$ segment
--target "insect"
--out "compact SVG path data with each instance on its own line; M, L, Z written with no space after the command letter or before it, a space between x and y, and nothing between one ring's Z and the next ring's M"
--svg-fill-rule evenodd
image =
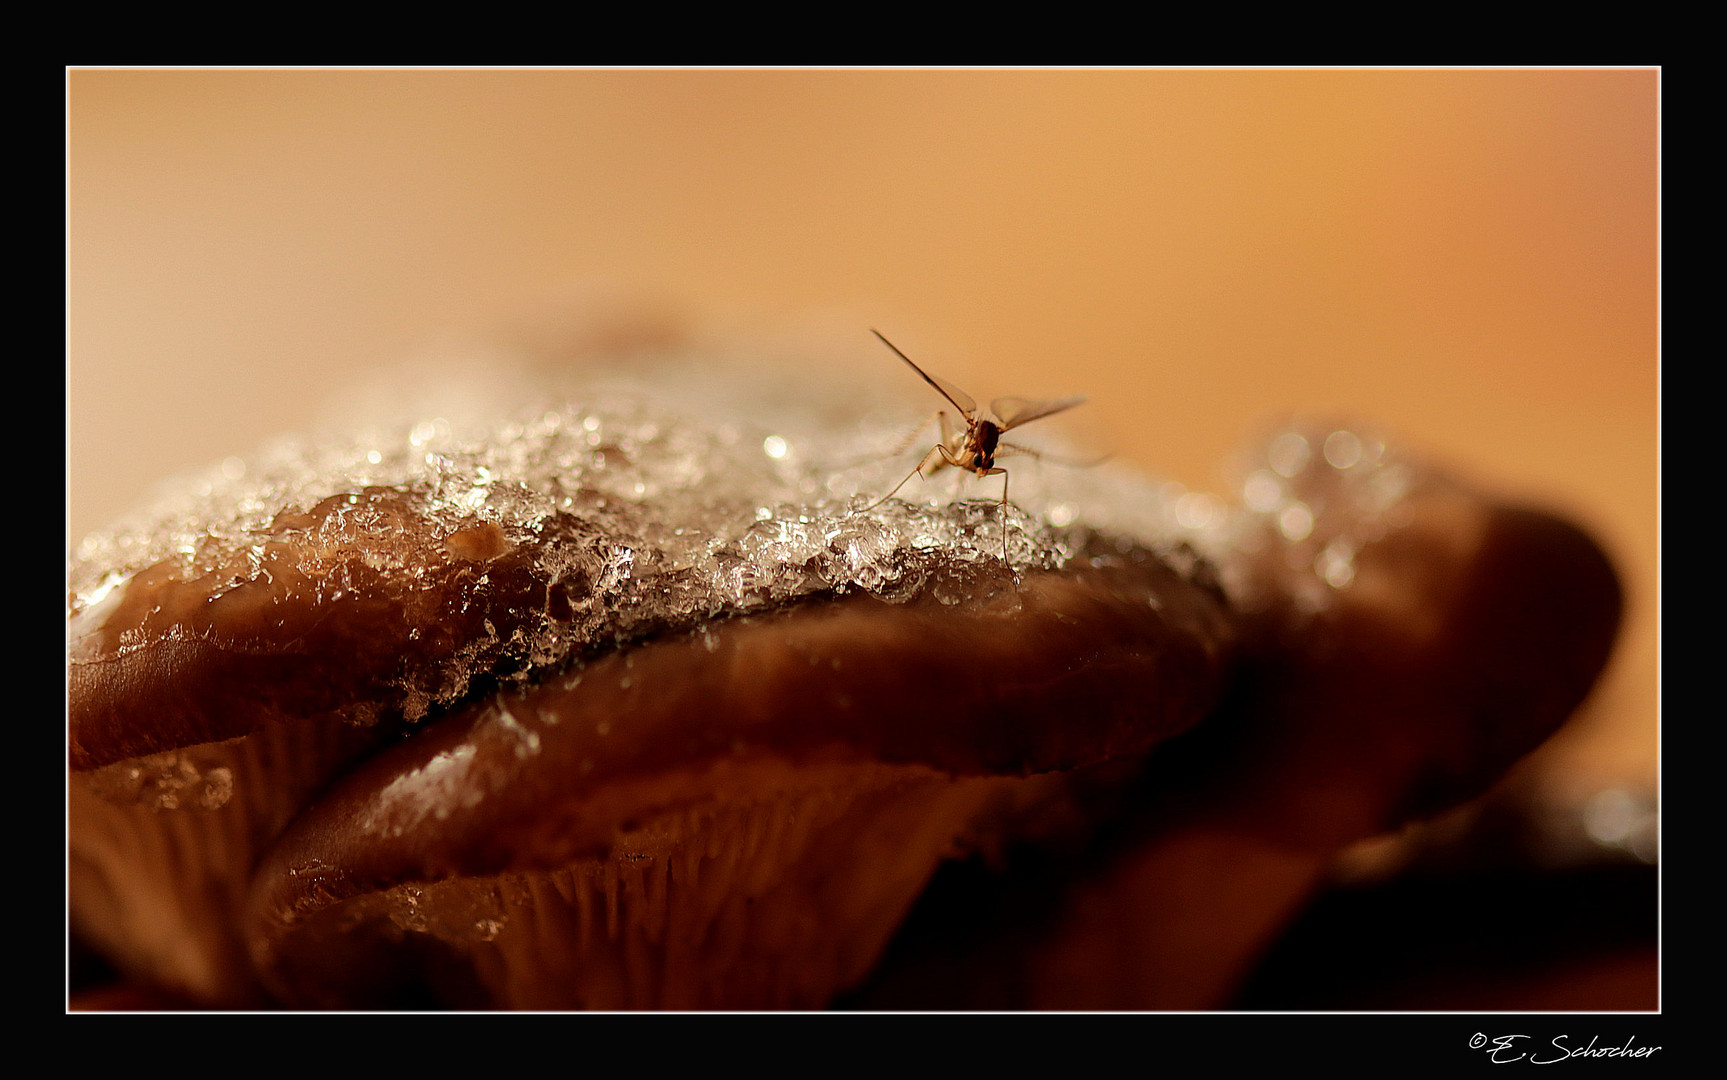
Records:
M1003 560L1007 560L1006 508L1008 504L1008 470L995 464L997 454L1018 453L1037 456L1034 451L1001 441L1001 435L1026 423L1068 410L1086 401L1085 397L1071 397L1047 402L1007 396L993 400L988 410L980 410L973 398L951 383L924 371L880 332L872 329L873 333L957 410L964 426L956 426L944 409L937 413L942 438L898 485L866 510L886 502L915 475L929 476L948 466L968 471L980 478L998 474L1003 476Z

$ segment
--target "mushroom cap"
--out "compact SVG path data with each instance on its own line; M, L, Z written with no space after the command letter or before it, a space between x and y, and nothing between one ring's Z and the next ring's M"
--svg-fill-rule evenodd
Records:
M1399 453L1391 443L1353 424L1275 431L1250 456L1236 507L1118 468L1014 467L1013 505L922 486L876 503L902 475L903 427L865 398L786 395L784 380L716 379L695 370L547 388L282 443L189 480L73 553L68 598L71 907L75 927L127 972L210 1005L813 1008L866 977L914 899L944 859L1059 832L1091 853L1072 894L1123 917L1057 918L1022 958L1024 972L1122 970L1120 982L1084 977L1086 1003L1132 1008L1170 987L1219 984L1246 947L1231 918L1210 901L1195 903L1221 851L1241 870L1230 888L1259 934L1341 846L1477 793L1556 729L1593 685L1613 643L1622 601L1613 568L1597 545L1562 516L1502 501ZM1036 978L1024 1001L1066 1007L1072 978ZM1198 974L1175 959L1203 946L1212 970ZM1266 851L1268 883L1247 890Z
M695 807L848 792L837 804L866 849L898 818L872 792L910 777L942 826L888 882L881 908L901 912L933 867L1011 797L964 781L1012 781L1140 755L1210 712L1226 681L1235 628L1205 561L1139 497L1152 487L1132 476L1090 489L1094 504L1125 503L1157 528L1110 532L1047 482L1017 485L1015 506L945 499L861 509L891 461L857 470L835 464L898 435L863 412L795 403L730 413L709 393L695 410L655 383L488 402L483 420L434 416L276 444L249 460L191 480L134 521L87 540L75 554L68 607L72 858L79 870L74 919L133 968L207 1000L256 1001L266 993L345 1001L329 982L273 976L313 912L433 882L605 863L623 837ZM876 916L847 955L870 956L894 922ZM794 999L813 1002L860 969L853 960ZM142 946L144 924L180 927ZM119 836L152 833L150 857ZM195 869L177 878L160 870L169 861ZM182 812L200 790L201 818Z

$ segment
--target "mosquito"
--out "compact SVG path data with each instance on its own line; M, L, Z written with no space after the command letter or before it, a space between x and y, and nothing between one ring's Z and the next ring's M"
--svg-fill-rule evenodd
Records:
M1035 451L1001 441L1001 435L1024 424L1071 409L1087 400L1084 396L1048 401L1011 397L996 398L987 410L980 410L974 399L951 383L923 370L876 329L871 331L958 411L964 427L956 426L944 409L937 412L942 437L903 480L867 510L875 508L894 496L915 474L927 478L947 466L974 473L979 478L1002 474L1003 561L1007 561L1008 470L995 464L997 453L1021 453L1038 457Z

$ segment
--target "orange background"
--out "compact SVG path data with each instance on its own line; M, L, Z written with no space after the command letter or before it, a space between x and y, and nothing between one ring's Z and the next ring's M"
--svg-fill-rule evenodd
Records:
M1090 394L1083 426L1090 442L1193 486L1221 490L1218 463L1264 419L1293 410L1334 410L1371 419L1486 483L1561 506L1594 528L1624 570L1633 601L1621 652L1585 718L1542 759L1543 767L1652 780L1657 760L1659 72L1654 70L646 71L73 71L69 72L69 536L102 525L168 472L246 451L270 434L299 427L358 369L401 358L436 334L494 326L567 291L606 281L688 301L697 312L761 329L818 316L872 353L871 325L977 396Z

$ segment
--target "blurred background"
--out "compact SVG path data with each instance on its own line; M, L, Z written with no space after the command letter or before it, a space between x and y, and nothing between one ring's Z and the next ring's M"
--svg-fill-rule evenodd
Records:
M443 339L521 323L567 299L638 295L680 306L694 322L750 334L817 325L894 380L870 326L978 397L1090 395L1082 430L1099 448L1196 488L1225 491L1220 464L1267 420L1298 410L1363 416L1486 485L1560 508L1592 528L1623 569L1631 600L1622 648L1586 712L1527 768L1558 783L1653 785L1658 764L1659 70L73 70L68 73L69 355L68 542L124 511L167 473L246 451L271 434L303 426L350 379Z

